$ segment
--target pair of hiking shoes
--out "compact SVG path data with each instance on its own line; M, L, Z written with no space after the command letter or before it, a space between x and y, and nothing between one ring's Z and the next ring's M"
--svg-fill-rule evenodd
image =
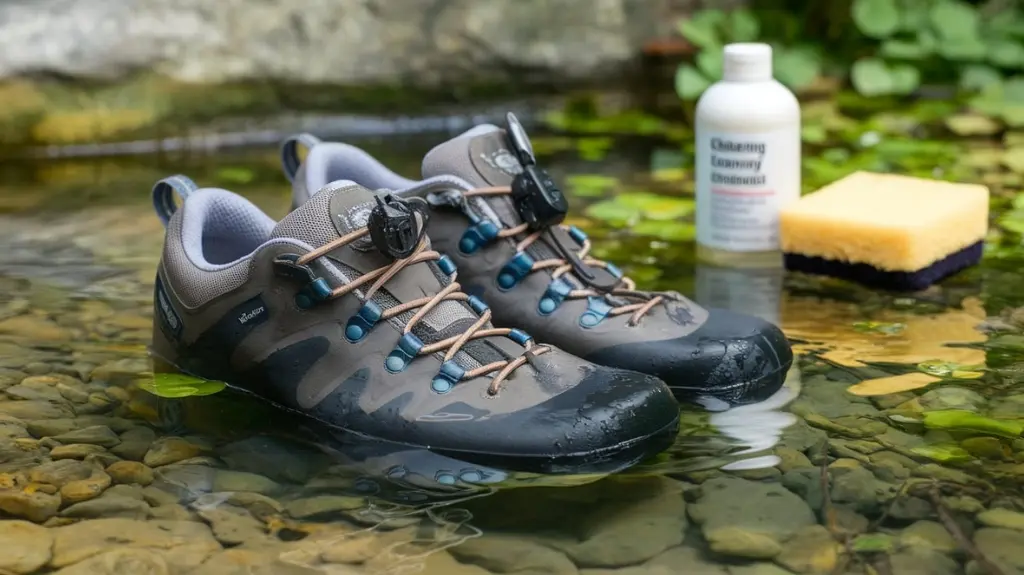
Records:
M537 162L522 125L509 113L505 129L484 124L432 149L423 160L421 180L406 179L351 144L321 142L307 133L286 139L282 147L283 172L293 183L293 210L278 223L242 197L222 189L199 188L184 175L159 181L153 191L154 207L168 229L155 284L154 355L186 373L224 382L328 424L370 436L511 467L549 470L614 457L641 457L669 446L678 430L678 400L720 407L760 401L780 389L793 358L783 332L766 321L724 310L705 310L675 292L642 292L612 264L590 257L591 242L580 229L560 225L567 211L567 199Z

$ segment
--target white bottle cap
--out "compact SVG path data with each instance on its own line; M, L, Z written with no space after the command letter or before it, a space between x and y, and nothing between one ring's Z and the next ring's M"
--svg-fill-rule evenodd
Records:
M772 48L768 44L760 43L735 43L724 46L723 80L738 82L754 82L771 80L773 76L772 61Z

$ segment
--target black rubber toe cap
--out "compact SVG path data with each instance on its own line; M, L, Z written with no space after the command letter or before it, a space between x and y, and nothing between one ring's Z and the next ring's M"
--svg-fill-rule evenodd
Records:
M711 309L708 320L693 333L677 339L657 341L644 341L605 348L585 358L600 364L639 371L657 376L665 381L681 401L692 401L709 395L733 405L752 403L766 399L780 388L792 363L792 350L782 331L776 326L759 318L721 309Z

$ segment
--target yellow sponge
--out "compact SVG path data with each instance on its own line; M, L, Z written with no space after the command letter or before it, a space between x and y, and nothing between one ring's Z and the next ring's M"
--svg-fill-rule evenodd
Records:
M988 227L989 190L984 186L936 181L897 175L857 172L787 205L780 214L780 241L787 268L842 277L870 285L896 289L921 289L980 260L984 240Z

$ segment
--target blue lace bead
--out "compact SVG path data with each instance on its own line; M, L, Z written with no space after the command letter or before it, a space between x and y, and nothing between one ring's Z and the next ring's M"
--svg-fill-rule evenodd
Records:
M457 269L455 264L451 258L446 255L442 255L437 261L438 266L444 274L450 276L455 273Z
M523 331L518 329L512 329L507 337L511 339L521 346L525 346L532 338L530 335Z
M587 239L587 235L581 230L575 226L569 226L568 232L571 238L578 243L582 245Z

